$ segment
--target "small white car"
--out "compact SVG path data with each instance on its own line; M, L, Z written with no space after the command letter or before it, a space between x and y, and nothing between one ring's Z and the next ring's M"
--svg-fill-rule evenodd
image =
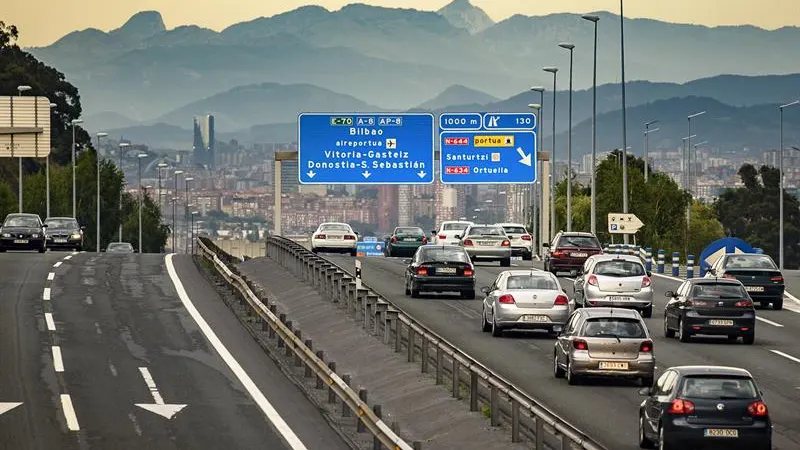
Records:
M533 238L524 225L517 223L498 223L497 225L503 228L511 242L512 256L519 256L523 258L523 260L531 260L533 255Z
M460 240L457 236L462 235L465 230L470 226L473 225L473 222L467 221L443 221L438 230L432 230L433 238L429 240L432 244L441 245L460 245Z
M311 250L315 253L325 252L334 253L348 253L352 256L356 256L356 251L358 239L358 233L354 231L349 224L332 222L330 223L322 223L311 236Z

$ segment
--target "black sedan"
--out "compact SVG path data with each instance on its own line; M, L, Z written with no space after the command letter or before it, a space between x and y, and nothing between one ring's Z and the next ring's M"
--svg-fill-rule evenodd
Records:
M751 345L754 341L756 316L753 302L742 284L738 280L701 278L686 280L676 292L668 291L665 295L670 299L665 307L664 326L665 337L675 337L676 333L681 342L688 342L693 335L718 335L727 336L731 341L742 337L745 344Z
M41 219L37 214L16 213L8 215L0 228L0 252L4 252L7 250L36 250L43 254L46 250L45 237L45 231L46 225L42 223Z
M727 367L705 366L680 366L667 369L655 383L653 387L642 388L639 393L647 397L640 405L639 418L639 447L652 448L658 443L660 449L732 449L765 450L771 449L772 432L769 411L751 374L746 369Z
M46 246L51 249L60 248L73 249L77 251L81 251L84 243L84 235L83 231L85 227L81 227L75 218L65 217L49 217L43 222L47 225L46 242Z
M784 291L784 279L780 270L770 256L763 254L725 254L717 260L705 276L707 278L725 278L736 279L742 282L752 299L764 306L771 303L773 309L782 310Z
M417 298L423 292L459 292L464 299L475 299L475 269L467 253L461 246L423 246L418 249L413 258L405 261L408 265L405 275L405 294Z

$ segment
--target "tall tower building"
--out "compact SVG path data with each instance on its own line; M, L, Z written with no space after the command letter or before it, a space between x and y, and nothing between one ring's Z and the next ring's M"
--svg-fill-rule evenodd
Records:
M210 169L214 169L215 155L215 136L214 115L204 115L202 116L196 116L194 119L193 159L194 165Z
M280 175L281 177L281 194L291 193L299 191L299 185L298 161L281 161Z
M398 207L398 226L412 226L414 221L412 206L412 189L411 185L397 185Z
M399 190L397 185L380 185L378 189L378 226L381 231L389 231L398 224L399 220L398 216Z

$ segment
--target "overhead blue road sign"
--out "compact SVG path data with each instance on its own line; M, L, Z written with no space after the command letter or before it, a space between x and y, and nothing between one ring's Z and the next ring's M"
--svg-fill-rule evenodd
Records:
M426 113L301 113L298 122L298 160L299 180L301 184L428 184L433 182L435 132L434 115Z
M512 132L498 131L444 131L440 137L440 177L443 184L489 184L532 183L536 182L536 135L534 131L516 131Z
M480 113L445 113L440 115L439 124L440 131L453 130L468 130L477 131L482 128L483 118Z
M384 256L383 249L383 243L377 242L357 242L356 256L361 257L379 257Z
M756 250L748 243L739 238L729 237L725 237L717 240L708 245L701 253L699 258L700 264L700 275L703 277L708 270L719 258L728 253L756 253Z
M507 131L524 130L534 130L536 127L536 118L534 113L487 113L483 115L483 128L487 130Z

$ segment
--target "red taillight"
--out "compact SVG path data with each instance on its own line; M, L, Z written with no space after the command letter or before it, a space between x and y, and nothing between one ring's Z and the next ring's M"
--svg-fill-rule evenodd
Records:
M326 235L324 234L319 234L314 237L317 239L326 239Z
M466 276L472 276L474 275L474 271L471 269L464 269L463 275Z
M740 301L736 302L734 306L737 307L753 307L754 305L752 301L748 300L742 300L744 301Z
M428 274L428 272L427 268L419 268L416 270L416 274L419 275L423 275L423 276Z
M784 282L784 278L781 276L778 276L770 278L770 281L778 283L782 283Z
M344 238L344 240L356 240L356 237L352 235L345 235Z
M503 242L502 240L501 246L506 247L510 246L510 244L511 244L509 240L504 240Z
M505 294L505 295L500 296L498 300L500 304L514 304L515 300L513 296L509 294Z
M522 234L521 239L527 241L531 241L532 239L530 235L523 235Z
M394 243L397 242L397 238L394 236L392 236L390 242Z
M682 399L676 399L672 401L672 402L668 411L669 414L676 415L688 415L694 413L695 409L695 405L690 401Z
M652 353L653 351L653 342L651 341L645 341L641 343L639 351L641 353Z
M422 237L422 243L425 244L429 241L427 239L426 237Z
M588 284L594 286L598 286L598 281L595 275L590 275L587 281Z
M464 247L465 246L473 246L473 242L469 239L468 239L463 242Z
M438 236L438 240L439 239L445 240L446 239L446 235L442 234L439 234Z
M748 413L752 416L761 417L766 417L768 414L768 409L766 405L763 401L756 401L749 404L747 408Z
M651 280L650 278L645 276L646 277L643 277L641 285L641 288L646 288L651 286Z
M554 251L552 254L553 257L559 258L567 256L566 252L560 251Z
M586 341L581 339L576 339L572 341L572 345L575 350L588 350L588 345Z
M563 306L568 305L569 301L567 297L564 295L558 295L555 300L554 305L555 306Z

